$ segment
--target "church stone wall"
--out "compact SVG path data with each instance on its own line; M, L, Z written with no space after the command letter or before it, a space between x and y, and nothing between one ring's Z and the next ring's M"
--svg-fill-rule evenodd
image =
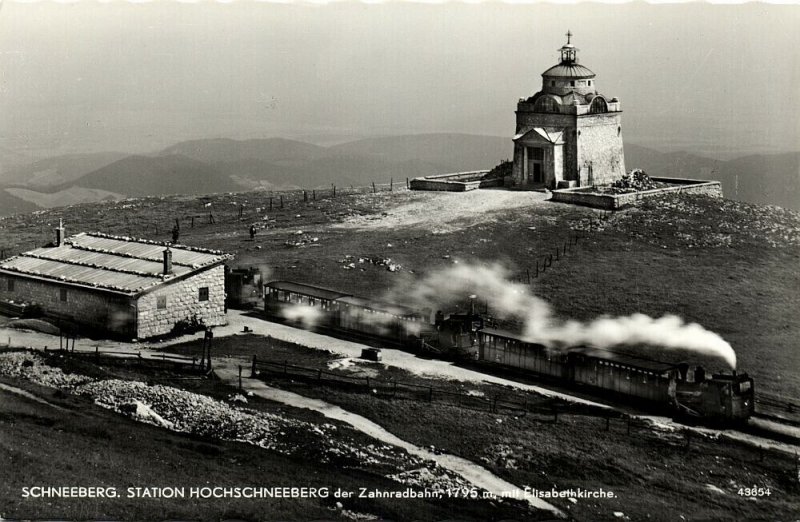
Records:
M606 113L578 117L577 168L589 167L591 174L589 178L590 184L597 185L608 184L622 177L626 173L625 168L620 113Z
M137 301L138 311L138 338L146 338L170 333L179 321L191 321L194 316L206 326L216 326L226 324L224 277L224 265L219 265L188 278L166 284L151 292L142 295ZM208 288L208 300L200 301L200 288ZM162 309L158 309L159 298L166 298L166 306Z

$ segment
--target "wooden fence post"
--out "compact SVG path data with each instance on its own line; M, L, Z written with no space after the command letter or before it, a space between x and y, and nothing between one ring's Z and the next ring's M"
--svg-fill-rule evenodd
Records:
M283 197L281 194L280 199L280 208L283 209L284 207Z
M271 212L273 209L273 197L270 197L269 200L269 211Z
M337 186L333 185L333 196L335 199L336 195L336 187Z
M304 202L307 202L308 200L307 190L303 190L303 196Z
M239 365L238 368L238 386L240 393L242 390L242 369L243 369L241 365Z
M312 200L316 201L316 192L314 188L312 191Z
M432 402L433 394L433 387L429 387L429 402Z
M256 372L257 358L255 354L253 356L251 374L251 378L255 377L256 376Z
M394 191L393 190L393 178L390 178L390 192Z

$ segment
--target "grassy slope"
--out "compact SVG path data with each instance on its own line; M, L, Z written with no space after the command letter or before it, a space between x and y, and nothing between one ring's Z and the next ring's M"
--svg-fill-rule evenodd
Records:
M740 368L756 375L758 388L796 397L800 392L800 351L795 340L800 338L800 282L797 214L731 202L689 198L685 204L670 200L618 215L583 239L575 250L533 282L533 291L549 301L561 316L588 319L604 314L619 315L641 311L655 316L674 312L721 334L738 351ZM590 209L555 204L503 213L497 221L443 233L406 229L345 230L328 226L356 213L375 215L403 202L424 200L432 195L399 191L343 196L304 204L297 194L287 196L285 209L279 211L277 197L267 223L254 209L268 207L268 193L217 196L207 208L205 198L150 198L114 205L84 205L0 221L4 229L1 247L8 251L30 249L33 239L42 244L50 240L50 227L62 216L70 231L99 230L168 240L174 217L184 218L180 241L235 252L238 265L258 265L269 270L272 279L289 279L349 290L357 294L378 297L395 285L411 284L431 269L450 265L454 259L504 262L520 273L535 266L535 258L563 244L572 229L587 229L588 220L600 214ZM405 268L394 274L371 264L352 270L342 270L344 255L390 257ZM287 248L284 241L299 229L320 238L315 247ZM185 216L215 213L215 226L198 219L194 230L189 227ZM245 239L251 221L269 224L253 242ZM246 203L244 221L238 222L238 204Z
M149 520L177 519L182 520L284 520L341 519L333 508L338 499L164 499L126 498L128 487L168 487L238 486L339 488L357 492L360 486L385 491L401 490L405 488L370 470L318 464L309 459L287 457L246 444L204 440L143 424L92 405L88 400L61 394L34 384L3 379L7 383L24 388L65 410L58 410L0 390L0 414L0 515L22 519L31 518ZM510 504L499 507L488 501L405 499L354 499L342 500L345 509L397 520L440 520L452 515L467 520L489 520L496 517L512 519L521 512ZM114 499L22 499L22 486L114 486L121 497ZM322 419L307 411L283 408L267 401L251 401L248 407L306 420ZM234 391L208 382L199 383L187 382L192 391L222 398ZM69 368L98 376L108 369L89 368L91 363L72 362ZM110 371L118 378L145 379L133 369L114 368ZM365 445L375 442L342 426L339 437L351 437Z

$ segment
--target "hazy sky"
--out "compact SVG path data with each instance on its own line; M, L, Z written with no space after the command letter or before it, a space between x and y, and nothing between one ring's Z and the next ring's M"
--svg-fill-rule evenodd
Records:
M287 5L249 2L188 4L171 2L102 4L84 1L71 4L3 2L0 12L0 147L8 151L42 154L99 150L150 151L184 139L207 137L312 137L318 141L375 134L450 132L513 136L515 102L541 88L541 72L557 62L557 48L564 44L567 28L572 30L582 63L594 71L599 92L622 99L624 139L654 146L712 152L800 149L800 122L796 107L800 93L800 6L759 5L715 6L700 4L657 6L642 4L614 5L390 4Z

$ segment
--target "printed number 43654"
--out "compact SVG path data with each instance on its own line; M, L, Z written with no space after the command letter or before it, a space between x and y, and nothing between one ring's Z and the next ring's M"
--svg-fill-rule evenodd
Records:
M770 496L771 492L769 487L760 487L754 486L751 488L739 488L737 493L741 496L750 497L755 497Z

